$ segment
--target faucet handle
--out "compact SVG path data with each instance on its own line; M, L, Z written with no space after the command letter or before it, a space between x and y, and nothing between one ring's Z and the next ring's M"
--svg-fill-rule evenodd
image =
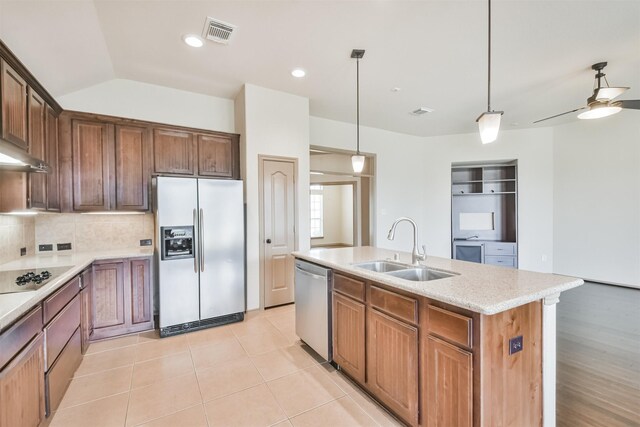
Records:
M418 255L423 261L426 260L427 255L426 254L426 245L422 245L422 253L419 253Z

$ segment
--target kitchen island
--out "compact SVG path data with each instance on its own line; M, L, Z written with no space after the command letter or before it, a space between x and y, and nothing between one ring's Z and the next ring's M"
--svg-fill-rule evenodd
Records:
M295 257L333 269L333 284L331 309L333 353L333 363L408 425L437 426L555 425L555 306L561 293L584 283L578 278L484 265L429 256L422 266L431 269L436 277L444 275L449 277L426 281L406 280L390 273L378 272L357 265L373 261L390 261L394 268L411 268L411 254L370 247L320 249L294 253Z

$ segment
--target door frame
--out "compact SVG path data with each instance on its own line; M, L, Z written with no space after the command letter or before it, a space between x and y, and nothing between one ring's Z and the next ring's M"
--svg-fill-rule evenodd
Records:
M358 204L358 186L359 182L355 181L330 181L326 182L310 182L309 185L336 186L352 186L352 247L360 246L359 241L359 230L361 226L360 222L361 208ZM313 244L309 246L313 249ZM322 247L321 245L316 247Z
M276 161L293 163L294 177L293 175L294 185L294 250L299 250L298 240L299 218L298 195L299 191L298 166L298 158L291 157L267 155L263 154L258 154L258 201L259 209L258 213L259 217L259 289L260 293L259 298L259 309L262 310L265 308L265 295L264 264L265 260L264 251L265 240L264 231L264 205L263 200L264 196L263 179L265 161Z

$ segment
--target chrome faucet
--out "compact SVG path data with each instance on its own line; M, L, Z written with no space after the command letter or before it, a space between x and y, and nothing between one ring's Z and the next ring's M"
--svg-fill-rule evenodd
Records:
M418 249L418 233L417 224L411 218L405 217L400 217L394 222L389 231L388 236L388 240L393 240L395 236L395 231L398 224L403 221L406 221L412 224L414 233L414 237L412 255L412 265L419 265L419 261L423 261L426 260L426 249L425 245L422 245L423 253L420 253Z

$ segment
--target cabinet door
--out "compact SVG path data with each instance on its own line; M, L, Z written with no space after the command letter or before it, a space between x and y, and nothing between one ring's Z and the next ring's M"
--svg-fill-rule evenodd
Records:
M2 134L3 138L11 142L24 149L28 149L27 108L27 85L24 79L20 76L4 61L0 59L1 84L0 91L2 102Z
M78 211L105 211L110 209L112 175L111 171L113 151L113 126L103 123L78 120L72 120L72 139L73 195L73 210Z
M41 333L16 356L0 373L0 427L10 427L19 426L34 427L38 426L45 416L44 352L43 347L43 334Z
M335 292L333 294L333 317L332 321L333 327L333 359L347 374L364 385L366 378L365 374L366 370L365 361L365 305Z
M46 161L46 144L45 121L45 115L47 106L42 98L29 87L28 94L28 121L29 151L32 156L38 159ZM42 173L31 173L29 176L29 207L36 209L47 209L47 196L46 192L47 186L47 175Z
M418 362L418 329L392 318L373 309L368 309L367 383L374 394L399 416L409 424L414 426L418 424L418 377L419 373Z
M188 132L166 129L154 129L153 140L154 172L158 174L169 174L194 175L194 138L192 133Z
M134 326L152 323L152 308L150 259L136 259L130 261L131 307L131 325Z
M149 200L148 193L150 174L149 168L150 152L150 137L147 128L131 126L123 126L117 125L115 129L115 156L116 178L116 210L145 211L149 209Z
M424 386L422 407L425 412L425 425L429 427L444 427L448 426L469 427L473 424L472 354L436 338L429 336L423 344L423 363L426 368L426 374L423 382Z
M236 167L238 152L237 141L234 141L231 136L203 135L198 135L197 141L198 151L198 174L202 176L208 176L226 178L237 178Z
M46 130L45 134L46 144L46 155L45 161L49 164L50 168L49 172L46 176L47 210L54 211L60 211L59 169L58 126L58 118L54 111L51 107L47 106L45 116Z
M97 339L117 335L119 331L126 327L125 320L125 300L124 277L124 262L94 264L93 269L93 308L94 339Z
M80 293L81 297L81 350L83 354L86 352L93 332L93 319L92 300L93 302L92 293L93 288L92 275L92 269L87 269L81 275L82 285L83 287Z

